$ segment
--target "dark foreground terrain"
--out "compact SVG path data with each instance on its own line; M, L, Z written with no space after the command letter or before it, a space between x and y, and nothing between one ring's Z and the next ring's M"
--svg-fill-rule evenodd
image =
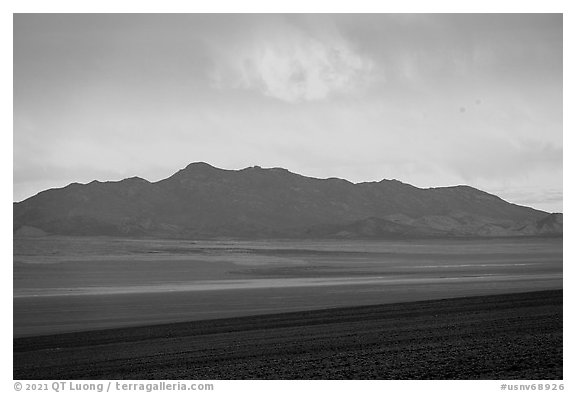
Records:
M562 290L547 291L320 310L105 330L14 339L14 379L562 379Z

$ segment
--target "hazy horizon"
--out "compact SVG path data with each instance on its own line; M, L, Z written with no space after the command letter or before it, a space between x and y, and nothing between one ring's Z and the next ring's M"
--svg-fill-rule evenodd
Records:
M203 161L220 168L236 170L251 166L281 167L306 176L321 178L338 177L355 183L394 178L421 188L466 184L498 196L510 202L552 212L562 212L563 133L562 128L562 14L73 14L14 14L14 201L20 201L46 189L62 187L74 182L115 181L135 175L153 182L165 178L192 162Z

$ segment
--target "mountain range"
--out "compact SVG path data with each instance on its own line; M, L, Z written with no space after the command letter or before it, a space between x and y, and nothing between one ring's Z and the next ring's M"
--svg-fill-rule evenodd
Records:
M58 235L93 235L198 239L207 238L365 238L385 239L409 238L530 236L562 236L563 216L509 203L496 196L468 186L420 188L394 180L354 183L338 178L320 179L302 176L281 168L263 168L256 166L238 170L223 170L198 161L167 178L153 183L138 177L111 182L93 181L87 184L73 183L63 188L46 190L13 205L13 228L15 236Z

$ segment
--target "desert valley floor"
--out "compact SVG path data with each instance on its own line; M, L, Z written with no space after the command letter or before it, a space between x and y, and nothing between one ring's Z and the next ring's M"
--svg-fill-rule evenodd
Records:
M14 239L14 376L20 378L236 378L523 378L540 368L539 378L562 378L562 238L539 238L462 240L360 241L196 241L45 237ZM446 362L430 374L417 364L403 372L378 365L404 342L411 350L393 358L400 362L444 353ZM326 370L316 375L298 374L296 365L277 368L285 349L285 359L302 359L302 367L322 364L316 344L325 342ZM465 353L479 364L459 377L447 372L452 361ZM199 366L217 360L222 348L230 349L223 358L229 359L231 370ZM246 373L232 366L235 359L263 366ZM168 348L156 366L145 367L146 359L157 355L159 345ZM268 344L248 354L242 343L263 339ZM517 367L500 373L498 366L489 371L486 366L493 361ZM178 361L191 366L168 373L170 363ZM80 346L88 346L81 360L69 355ZM364 375L358 357L371 364ZM139 341L136 352L126 351L126 345ZM207 346L206 359L197 356L203 344ZM183 339L188 351L174 351ZM384 358L374 357L374 352L388 351ZM280 350L290 336L293 344ZM93 370L81 365L84 361L94 365ZM517 294L479 298L473 296ZM342 350L339 356L329 345ZM78 367L63 367L73 361ZM118 374L122 364L127 372Z

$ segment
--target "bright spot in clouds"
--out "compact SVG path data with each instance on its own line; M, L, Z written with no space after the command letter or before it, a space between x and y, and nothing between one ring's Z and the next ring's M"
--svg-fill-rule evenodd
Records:
M227 54L220 54L218 63L212 74L213 86L222 89L243 89L257 91L267 96L289 102L321 100L335 94L352 93L362 88L370 76L374 66L371 60L356 53L349 43L337 34L317 34L292 27L282 26L282 30L269 31L248 42L237 43Z

